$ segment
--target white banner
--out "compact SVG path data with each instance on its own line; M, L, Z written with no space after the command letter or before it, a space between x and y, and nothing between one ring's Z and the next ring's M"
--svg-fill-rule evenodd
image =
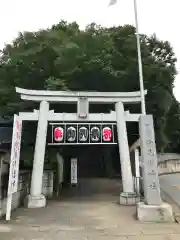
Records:
M72 158L71 161L71 184L77 184L77 158Z
M21 142L22 123L22 122L18 116L16 115L14 115L14 121L13 130L12 141L11 154L10 165L9 178L8 193L11 194L15 192L17 192L18 186L19 167L20 152Z
M19 167L20 154L21 142L22 124L22 120L16 115L14 115L13 133L12 138L11 154L10 165L9 173L8 192L7 207L6 216L6 220L10 220L11 206L12 198L12 194L16 192L17 192L18 188Z

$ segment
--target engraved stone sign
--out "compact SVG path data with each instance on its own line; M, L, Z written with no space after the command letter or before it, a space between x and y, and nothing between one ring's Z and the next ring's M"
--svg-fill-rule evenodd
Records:
M155 140L154 127L153 119L152 115L142 115L144 116L140 116L139 128L141 143L141 151L143 166L143 183L144 187L145 203L149 205L161 205L160 187L158 174L157 161L157 157Z

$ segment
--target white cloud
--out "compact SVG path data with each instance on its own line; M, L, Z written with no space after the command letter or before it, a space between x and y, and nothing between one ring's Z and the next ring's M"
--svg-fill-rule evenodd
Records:
M37 0L26 1L24 0L0 0L0 7L1 11L0 18L0 29L1 33L0 42L0 48L2 48L4 44L10 41L15 37L16 37L18 32L26 30L31 31L49 27L53 24L57 23L62 19L69 21L77 21L81 27L85 27L88 23L95 22L102 25L109 26L121 24L134 24L133 0L119 0L117 5L110 7L108 7L109 0ZM138 6L140 32L149 34L156 33L159 38L170 41L178 58L179 61L177 65L178 70L180 70L180 47L178 33L178 23L179 17L180 1L176 0L137 0ZM175 95L180 102L180 83L180 78L178 75L175 85Z

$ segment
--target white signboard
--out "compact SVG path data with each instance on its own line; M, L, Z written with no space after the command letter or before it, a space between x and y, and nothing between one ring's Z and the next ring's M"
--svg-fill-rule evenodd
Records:
M77 158L72 158L71 161L71 184L77 184Z
M13 133L12 138L11 154L10 165L9 175L8 192L7 207L6 216L6 220L10 220L11 205L12 199L12 194L18 191L18 185L19 167L20 152L21 142L22 124L22 120L16 115L14 115Z

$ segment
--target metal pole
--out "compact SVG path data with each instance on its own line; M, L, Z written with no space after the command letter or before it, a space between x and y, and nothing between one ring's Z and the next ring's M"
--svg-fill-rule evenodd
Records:
M141 52L140 39L139 32L138 19L137 6L137 2L138 1L134 0L134 7L135 21L136 31L137 47L138 60L139 72L139 81L140 85L141 101L141 111L143 115L146 115L146 108L145 104L144 87L143 74L142 61Z

